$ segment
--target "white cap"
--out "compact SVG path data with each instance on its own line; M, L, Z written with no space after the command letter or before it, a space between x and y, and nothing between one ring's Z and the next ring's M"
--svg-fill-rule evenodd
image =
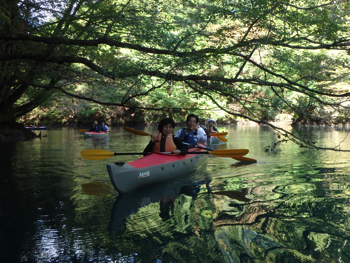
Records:
M207 126L209 122L211 121L215 124L213 125L216 125L216 121L214 119L210 119L208 120L207 120L206 124Z

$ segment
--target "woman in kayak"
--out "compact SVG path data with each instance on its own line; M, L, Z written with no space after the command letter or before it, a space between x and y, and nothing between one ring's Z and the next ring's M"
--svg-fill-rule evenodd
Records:
M205 144L207 140L207 136L204 130L200 127L199 126L199 119L197 115L193 114L189 114L186 120L186 124L187 128L181 129L176 132L175 135L176 138L180 138L184 143L197 145L201 143Z
M159 122L158 129L159 133L157 134L153 134L151 135L151 139L149 143L144 150L144 154L146 154L150 152L171 152L175 154L179 154L181 153L180 149L187 148L187 146L183 144L181 140L178 138L174 138L173 132L175 125L175 123L173 119L169 118L164 118Z
M206 123L206 127L204 127L204 129L208 137L210 137L212 133L217 133L218 131L218 129L216 127L216 121L213 119L209 119Z
M100 126L98 125L98 121L96 120L95 119L90 129L90 132L100 132Z

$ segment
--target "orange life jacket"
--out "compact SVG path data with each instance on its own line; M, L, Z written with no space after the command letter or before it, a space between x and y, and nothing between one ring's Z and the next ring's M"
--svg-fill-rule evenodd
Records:
M159 133L157 137L157 141L155 143L153 147L153 152L173 152L176 148L176 146L173 140L173 135L168 135L165 139L162 135L162 133Z

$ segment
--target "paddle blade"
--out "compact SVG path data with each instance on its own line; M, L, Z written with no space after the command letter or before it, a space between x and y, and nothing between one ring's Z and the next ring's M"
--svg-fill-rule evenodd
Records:
M226 138L223 136L217 136L218 139L222 142L227 142L228 141L227 138Z
M240 156L236 156L232 157L232 158L241 162L257 162L257 160L251 158Z
M235 157L236 155L241 156L245 155L249 153L249 150L247 149L223 149L225 150L220 150L210 151L207 153L220 157Z
M229 133L227 132L219 132L215 133L211 133L211 136L225 136Z
M85 129L78 129L78 131L84 133L82 132L87 132L87 130Z
M136 135L145 136L150 136L151 134L138 130L128 127L124 126L122 127L127 131Z
M81 155L84 159L89 160L102 160L107 159L115 155L114 154L114 153L109 151L98 149L87 149L89 150L85 150L81 151Z

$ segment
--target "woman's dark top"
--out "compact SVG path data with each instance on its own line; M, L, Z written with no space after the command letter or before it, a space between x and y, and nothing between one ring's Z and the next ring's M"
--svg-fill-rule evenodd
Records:
M100 132L100 126L99 125L95 125L93 124L90 129L90 132Z

